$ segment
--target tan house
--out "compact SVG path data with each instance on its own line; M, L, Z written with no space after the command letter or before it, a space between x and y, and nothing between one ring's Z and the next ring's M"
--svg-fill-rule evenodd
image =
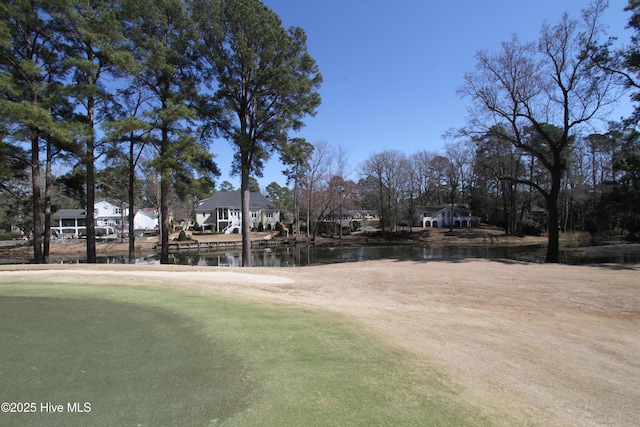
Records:
M196 215L196 222L201 226L203 231L222 232L228 234L241 232L242 215L241 208L241 195L239 190L237 191L220 191L201 202L199 206L195 209ZM250 192L250 202L251 228L256 230L261 222L265 230L276 230L276 225L280 220L280 210L266 197L258 192Z

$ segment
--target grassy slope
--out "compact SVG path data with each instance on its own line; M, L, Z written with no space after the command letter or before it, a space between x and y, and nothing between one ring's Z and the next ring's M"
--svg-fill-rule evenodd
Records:
M24 324L16 323L13 331L3 327L0 331L2 343L20 328L25 349L38 348L27 359L0 353L2 377L0 401L11 401L20 399L57 402L92 401L92 413L39 418L40 414L21 415L20 420L58 422L62 425L115 425L114 420L126 420L145 425L197 425L203 420L222 420L228 426L267 425L341 426L356 425L475 425L489 424L476 410L461 403L456 394L437 373L405 355L385 346L344 319L327 314L286 305L260 304L230 299L168 291L122 287L6 284L0 287L0 296L30 296L38 298L18 299L25 306L14 312ZM50 337L46 327L30 328L45 301L43 297L57 298L60 304L66 305L63 324L50 323ZM103 359L110 361L95 366L98 381L70 394L70 379L78 378L76 359L86 360ZM33 365L46 366L47 386L24 382L22 372ZM91 338L95 335L110 336L114 343L106 346ZM86 330L86 325L95 319L103 323ZM119 315L111 316L121 306L126 308ZM28 373L31 380L41 378L39 374ZM53 344L65 340L64 350ZM4 418L13 414L0 414L0 425ZM168 358L161 358L159 353L168 353ZM89 310L77 310L84 304Z

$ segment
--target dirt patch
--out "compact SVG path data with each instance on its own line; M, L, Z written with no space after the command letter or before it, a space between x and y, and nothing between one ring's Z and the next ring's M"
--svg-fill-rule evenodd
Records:
M101 283L110 284L118 282L139 286L169 287L195 293L231 295L258 301L276 301L330 311L350 318L389 344L414 355L415 363L440 367L452 384L462 387L461 400L475 404L502 425L589 425L636 426L640 414L640 265L567 266L474 260L459 262L405 262L388 260L298 268L263 268L245 269L177 266L81 265L4 266L0 268L0 281ZM75 274L60 274L65 270L73 270Z

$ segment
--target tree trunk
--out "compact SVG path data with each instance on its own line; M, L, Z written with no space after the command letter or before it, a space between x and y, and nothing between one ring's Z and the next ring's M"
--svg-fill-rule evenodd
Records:
M557 204L557 196L555 200L547 200L547 207L549 215L548 228L549 237L548 238L548 245L546 259L546 263L555 263L559 262L559 220Z
M160 210L161 224L160 229L161 239L161 251L160 264L168 264L169 260L169 183L170 179L164 163L167 155L166 150L169 143L168 132L169 132L166 126L162 128L162 132L160 152L160 156L163 160L160 169Z
M34 263L39 264L43 263L42 240L41 199L41 191L39 155L39 136L37 130L32 129L31 134L31 163L32 185L33 199L32 197L33 219L33 237L34 259Z
M509 199L510 206L509 210L511 213L510 217L509 230L509 234L516 235L518 231L518 215L516 203L517 188L517 184L511 182L510 187L510 201ZM517 174L513 176L518 176L516 171Z
M96 246L95 223L95 172L93 159L93 143L92 142L87 142L86 179L87 204L86 211L86 236L87 242L86 246L87 252L87 263L96 263Z
M550 191L546 197L547 208L549 216L548 225L548 235L549 233L546 261L548 263L559 263L559 218L558 201L563 170L558 160L551 170L552 186Z
M450 224L449 231L451 232L453 231L454 221L454 214L455 198L455 194L454 189L452 189L451 194L451 209Z
M43 259L43 263L48 263L49 261L51 234L51 203L52 169L52 149L50 141L47 141L45 175L45 181L44 226L44 232Z
M95 136L94 127L95 97L90 96L87 101L87 117L90 130L86 143L85 161L86 167L86 187L87 198L86 217L87 263L96 263L96 246L95 223L95 187L94 140ZM90 75L88 84L93 84L93 80Z
M134 201L135 203L134 182L135 167L134 158L134 144L132 139L130 143L129 156L128 199L129 208L128 217L128 232L129 236L128 242L129 264L135 264L135 238L134 215Z
M251 258L250 217L250 200L249 177L249 169L248 162L243 162L241 174L241 212L242 220L241 224L242 242L242 267L252 267Z
M160 179L160 205L161 227L161 258L160 260L161 264L168 264L169 247L169 204L168 199L169 187L168 178L166 172L162 171Z
M511 188L511 184L507 187L505 180L500 182L502 197L502 209L504 225L505 230L506 234L511 234L510 226L511 220L510 222L509 208L508 199L507 188Z
M384 188L380 177L379 180L379 194L380 206L379 219L381 230L383 240L386 236L385 228L386 216L384 206Z
M299 190L298 181L299 179L298 164L296 163L294 171L294 195L293 193L294 201L293 199L294 205L294 212L295 218L294 216L295 226L295 238L299 237L300 231L300 226L299 221L300 223L299 200L299 193L298 195Z

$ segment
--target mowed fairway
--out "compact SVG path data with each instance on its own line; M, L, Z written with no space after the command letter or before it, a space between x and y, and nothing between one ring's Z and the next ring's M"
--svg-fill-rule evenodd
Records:
M23 351L0 355L0 401L91 402L90 414L22 414L0 414L0 425L70 425L120 425L337 426L448 426L471 425L526 426L638 426L640 411L640 265L567 266L472 260L457 262L407 262L388 260L297 268L256 268L252 269L175 266L89 265L59 266L6 266L0 268L0 296L20 320L8 321L0 314L2 344L7 336L18 346L24 334ZM38 328L28 327L47 305L60 303L63 319ZM87 337L74 342L74 334L111 336L112 344L100 344ZM88 373L77 362L88 363L98 381L75 385ZM136 332L126 330L125 324L135 324ZM90 360L112 359L93 366ZM88 310L72 309L86 303ZM48 379L59 368L58 378ZM158 353L172 354L164 360Z
M436 371L417 371L409 355L391 349L345 320L321 312L295 307L242 301L232 298L198 295L174 290L111 286L96 286L86 283L42 284L46 279L15 283L5 280L0 287L0 401L29 404L29 413L0 413L0 425L32 426L116 426L297 425L301 426L350 425L483 425L482 416L470 406L454 403L456 390L446 386Z
M236 358L203 335L201 328L193 321L163 309L136 304L93 299L25 297L1 297L0 301L1 346L2 402L19 402L23 407L14 410L31 412L1 414L0 424L8 425L205 425L208 420L224 419L243 409L253 389ZM26 407L25 402L35 403Z

